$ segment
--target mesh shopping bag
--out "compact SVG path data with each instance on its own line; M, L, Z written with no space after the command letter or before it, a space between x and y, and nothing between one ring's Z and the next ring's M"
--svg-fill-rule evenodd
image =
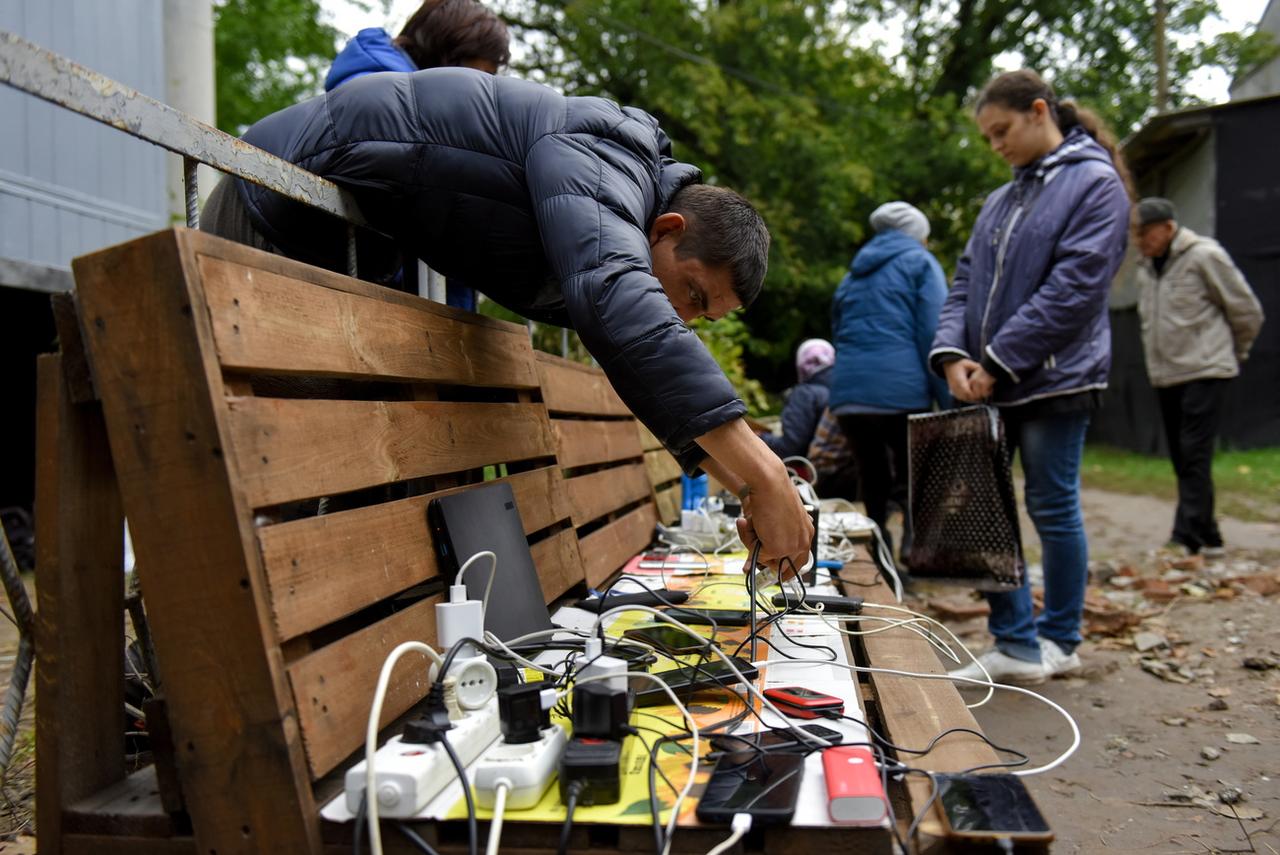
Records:
M991 591L1017 589L1022 583L1025 571L1010 459L1002 421L995 407L977 406L909 417L909 455L910 501L914 538L906 561L911 575Z

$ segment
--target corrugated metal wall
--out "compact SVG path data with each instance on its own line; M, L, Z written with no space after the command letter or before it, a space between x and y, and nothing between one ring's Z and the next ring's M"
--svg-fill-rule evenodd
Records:
M165 153L128 135L5 86L0 86L0 257L65 268L72 257L164 227L167 223ZM6 29L162 101L165 96L162 0L5 0L0 3L0 29Z

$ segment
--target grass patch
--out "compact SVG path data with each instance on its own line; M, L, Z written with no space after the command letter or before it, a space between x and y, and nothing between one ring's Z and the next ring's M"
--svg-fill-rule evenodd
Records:
M1280 447L1243 451L1220 451L1214 456L1213 471L1218 514L1253 521L1280 522ZM1167 458L1144 455L1103 445L1088 445L1085 450L1081 475L1084 486L1123 493L1149 495L1174 500L1177 494L1176 480L1171 463Z

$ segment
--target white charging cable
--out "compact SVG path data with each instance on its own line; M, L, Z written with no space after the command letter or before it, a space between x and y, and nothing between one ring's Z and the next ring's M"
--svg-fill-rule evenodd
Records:
M475 553L460 567L454 585L464 585L464 575L468 568L477 560L483 557L489 558L491 562L491 569L482 600L482 615L487 614L487 604L497 571L497 558L494 552L487 550L483 550Z
M382 855L382 846L378 813L378 800L375 788L376 783L375 762L379 724L388 686L394 666L402 655L411 651L421 652L429 657L437 668L442 667L443 661L439 654L429 645L416 641L407 641L399 645L389 654L382 667L377 684L367 725L365 745L366 776L364 797L371 855Z
M729 837L710 850L706 855L721 855L733 847L750 829L752 825L752 815L748 813L737 813L732 816L731 825L732 832Z
M507 793L512 786L509 780L502 778L495 783L494 805L493 805L488 838L486 845L486 855L497 855L500 844Z

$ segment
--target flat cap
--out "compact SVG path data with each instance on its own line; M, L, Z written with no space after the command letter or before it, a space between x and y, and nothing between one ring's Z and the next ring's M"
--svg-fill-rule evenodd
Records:
M1174 204L1167 199L1160 197L1147 197L1137 202L1137 219L1139 227L1154 223L1168 221L1177 219L1177 213Z

